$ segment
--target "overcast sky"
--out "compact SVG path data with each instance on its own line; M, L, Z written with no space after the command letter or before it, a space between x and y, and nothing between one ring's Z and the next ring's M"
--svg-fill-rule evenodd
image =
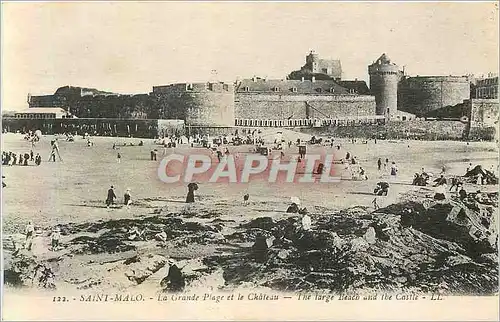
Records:
M212 3L123 3L2 3L2 108L8 110L25 108L27 94L51 94L60 86L69 85L90 87L122 93L139 93L152 91L152 86L177 82L214 80L213 70L217 70L217 79L230 81L255 75L271 78L284 78L290 71L298 69L304 64L305 55L313 48L322 58L341 59L344 79L368 79L366 66L385 52L411 75L462 75L467 73L482 74L498 71L498 8L494 2L472 3Z

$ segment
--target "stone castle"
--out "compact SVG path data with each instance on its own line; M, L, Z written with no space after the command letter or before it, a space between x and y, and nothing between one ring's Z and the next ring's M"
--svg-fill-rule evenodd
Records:
M477 106L471 101L471 84L468 76L423 76L407 77L385 53L368 66L369 86L363 81L342 79L342 68L339 60L320 59L318 53L310 52L306 57L304 65L298 70L291 72L286 79L268 79L255 77L235 82L180 83L154 87L150 93L134 95L123 95L86 88L66 86L59 88L53 95L29 96L28 103L30 108L58 107L67 111L68 116L87 119L109 119L132 120L148 119L169 120L182 120L187 127L207 132L225 130L235 127L316 127L342 125L377 124L395 121L408 121L429 116L437 111L453 110L454 106L461 105L462 115L452 115L454 117L471 119L472 115L485 115L483 122L493 121L495 105L482 104L484 112L474 113L463 106ZM24 118L21 112L17 117Z

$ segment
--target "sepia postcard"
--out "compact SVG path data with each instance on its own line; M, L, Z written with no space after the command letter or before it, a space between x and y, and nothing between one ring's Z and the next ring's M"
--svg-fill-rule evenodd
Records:
M499 17L497 1L467 2L156 2L110 1L96 2L32 2L2 1L1 50L1 174L2 319L6 321L98 320L135 321L167 320L422 321L499 321L498 210L499 167L498 122Z

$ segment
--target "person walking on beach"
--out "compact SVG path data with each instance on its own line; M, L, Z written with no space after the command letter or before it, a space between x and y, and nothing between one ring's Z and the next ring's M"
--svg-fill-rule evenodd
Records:
M51 234L51 250L53 251L57 251L59 246L60 236L60 231L59 227L55 227Z
M395 180L397 175L398 169L398 168L393 160L391 167L390 174L392 179Z
M37 155L35 157L35 163L38 167L40 165L42 160L40 155L37 153Z
M186 203L193 203L195 202L194 195L194 190L195 192L198 188L198 185L195 183L189 183L188 186L188 193L186 199Z
M31 221L29 221L25 229L25 249L28 249L26 250L31 251L32 246L33 242L34 226Z
M121 154L119 153L117 153L117 162L120 163L121 163Z
M53 160L54 163L56 159L56 153L58 156L60 161L63 161L59 151L58 143L57 142L57 137L56 139L51 141L51 145L52 149L49 157L49 161Z
M130 208L131 202L131 198L130 189L127 189L124 195L124 205L128 208Z
M107 208L109 208L109 206L113 204L115 199L116 199L116 196L114 191L114 187L112 185L108 191L107 195L106 204Z
M382 162L380 158L379 158L377 162L378 170L379 171L381 171Z

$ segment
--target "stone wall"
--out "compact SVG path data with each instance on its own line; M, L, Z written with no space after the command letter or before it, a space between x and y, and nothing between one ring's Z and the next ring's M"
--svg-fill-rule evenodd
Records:
M412 77L404 79L399 83L398 92L398 109L421 116L423 116L433 110L442 108L448 106L453 106L461 103L470 97L470 84L467 77L463 76L430 76L428 77Z
M470 131L469 135L471 139L498 140L499 132L498 128L499 112L499 103L498 99L471 99L464 101L464 105L466 105L470 111Z
M28 100L29 107L67 107L67 102L66 97L62 96L54 95L32 95L34 96L30 96L29 101Z
M470 118L472 125L477 126L495 126L495 124L498 124L499 112L499 103L498 99L472 99L470 100L466 100L464 103L468 105L470 109L471 113Z
M213 84L198 83L196 84L176 84L168 86L154 87L152 95L154 103L154 109L160 111L160 117L168 119L180 119L185 120L186 125L193 126L218 127L230 127L234 125L235 116L234 109L234 87L230 84L213 83Z
M359 126L332 126L327 128L308 130L323 135L332 135L336 137L342 137L373 138L402 139L406 138L428 140L461 140L466 138L467 132L467 124L457 121L413 121L407 122L393 121L386 124L375 124Z
M256 119L261 120L266 119L279 120L296 119L317 118L317 119L354 116L371 116L375 114L375 99L371 96L343 95L282 95L270 93L237 93L235 99L235 115L236 119Z

